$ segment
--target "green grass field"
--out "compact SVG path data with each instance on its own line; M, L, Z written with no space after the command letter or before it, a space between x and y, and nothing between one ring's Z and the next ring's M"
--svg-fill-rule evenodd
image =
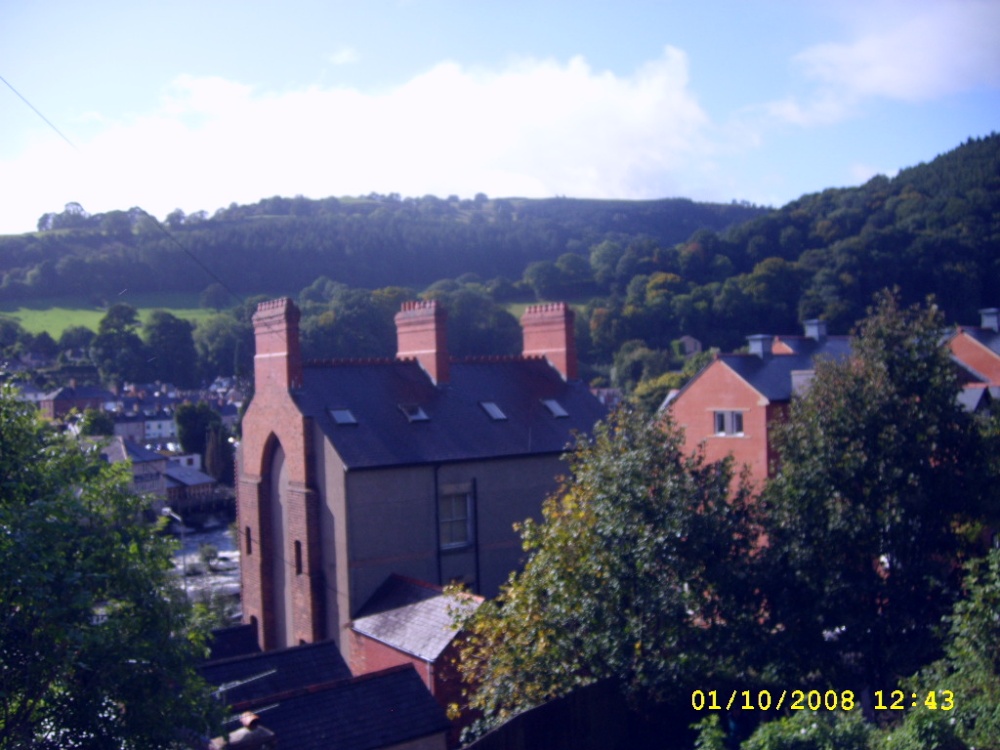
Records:
M25 303L14 303L0 304L0 314L16 318L25 329L32 333L47 332L57 340L65 328L72 326L84 326L96 331L107 309L96 307L82 298L41 298ZM199 308L197 294L167 293L133 294L127 293L109 300L109 304L125 302L138 309L141 321L145 321L154 310L161 309L188 320L197 323L215 314L214 310Z

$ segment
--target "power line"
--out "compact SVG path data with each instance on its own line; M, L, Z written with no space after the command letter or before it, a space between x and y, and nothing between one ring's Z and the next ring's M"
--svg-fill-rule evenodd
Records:
M50 121L28 100L4 78L0 75L0 81L7 85L10 90L14 93L37 115L75 150L79 150L75 144Z

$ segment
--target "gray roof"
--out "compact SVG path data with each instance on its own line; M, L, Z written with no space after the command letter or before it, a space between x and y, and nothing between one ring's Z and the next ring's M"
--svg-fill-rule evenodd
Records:
M279 747L300 750L371 750L391 747L448 731L451 727L443 709L432 696L410 663L377 672L322 685L310 685L284 694L267 696L233 704L235 712L252 711L259 716L260 725L272 731Z
M453 598L445 595L440 587L394 574L386 580L365 604L352 626L355 631L425 661L434 662L457 634L453 624L452 612L457 606L471 612L477 608L482 600L469 596L460 603Z
M575 432L590 432L596 422L606 416L606 410L581 381L566 382L544 358L514 356L451 361L449 383L437 386L414 360L348 361L305 365L303 386L292 394L303 414L315 420L349 469L562 453L572 441ZM337 424L330 414L331 409L350 410L357 424ZM419 406L427 418L421 421L410 421L401 406ZM482 406L483 402L495 402L507 419L494 420ZM552 399L565 410L567 416L555 416L542 401Z
M319 643L233 657L203 664L198 671L207 682L217 687L227 686L222 696L224 703L231 704L287 692L301 687L351 678L351 674L334 640Z
M719 355L719 359L732 369L752 387L773 402L789 401L793 394L793 372L814 370L817 358L825 357L835 361L845 359L850 353L850 341L837 336L837 339L828 338L823 343L827 346L806 347L805 353L771 355L763 358L755 355L747 354L729 354Z
M166 457L137 444L133 441L121 436L114 436L109 439L108 443L101 448L101 454L111 463L118 463L129 459L134 464L158 461L167 461Z
M209 475L196 469L178 464L174 462L168 462L165 469L165 473L168 479L173 481L180 485L187 486L196 486L206 484L215 484L216 480Z
M957 398L958 404L967 412L974 413L979 411L980 409L989 408L993 400L990 388L984 387L971 386L960 389Z

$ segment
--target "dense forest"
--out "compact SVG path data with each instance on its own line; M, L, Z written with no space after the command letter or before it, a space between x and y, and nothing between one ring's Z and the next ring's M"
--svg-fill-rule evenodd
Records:
M248 297L257 294L297 294L304 311L303 330L305 353L315 357L391 355L395 346L392 317L402 299L439 297L451 312L451 349L457 354L517 351L518 329L509 304L548 299L571 299L578 309L578 344L586 378L631 389L681 366L675 341L685 334L725 351L741 346L749 333L795 333L804 319L823 317L832 333L847 333L880 288L898 285L904 304L934 294L950 322L976 323L978 308L1000 305L1000 135L990 134L892 177L878 176L858 188L826 189L774 210L743 204L701 204L686 200L622 201L491 199L479 193L474 199L402 198L396 194L321 200L276 197L207 214L170 213L162 225L139 208L91 216L78 203L39 218L37 233L0 237L0 302L75 295L103 307L122 290L201 292L203 305L221 312L193 332L204 376L244 367L250 351Z

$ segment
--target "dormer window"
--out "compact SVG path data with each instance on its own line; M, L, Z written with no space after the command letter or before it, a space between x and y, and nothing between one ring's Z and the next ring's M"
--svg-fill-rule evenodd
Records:
M489 401L484 401L479 404L492 420L497 421L502 421L507 420L507 416L495 402Z
M399 408L407 418L409 422L418 422L429 421L429 418L425 411L418 404L398 404Z
M329 410L330 415L336 424L341 425L356 425L357 421L354 415L349 409L343 408L335 408Z
M560 418L568 417L568 413L558 401L554 399L542 399L542 403L548 410L553 417Z

